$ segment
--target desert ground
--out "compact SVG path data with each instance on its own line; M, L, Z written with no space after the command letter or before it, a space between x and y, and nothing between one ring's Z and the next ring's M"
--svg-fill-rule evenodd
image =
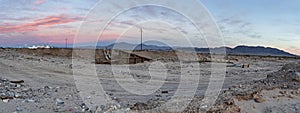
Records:
M0 49L0 113L41 113L64 112L68 113L95 112L128 112L131 110L138 112L149 112L144 110L159 108L165 103L169 101L178 89L182 76L190 76L186 80L198 81L195 93L193 99L187 108L183 112L191 113L196 112L205 112L204 106L201 103L210 79L211 68L211 63L216 61L197 61L198 68L189 69L191 63L178 61L172 53L164 52L140 52L143 54L152 57L154 61L135 64L124 64L113 67L119 70L129 66L130 73L119 73L121 76L116 76L112 69L112 65L106 64L97 64L93 61L85 59L75 59L85 64L95 64L96 72L98 78L107 96L107 100L110 104L97 106L82 100L90 100L96 94L90 93L91 97L82 97L76 85L73 74L73 70L79 68L84 68L84 65L80 67L72 65L72 50L55 49L39 50L15 49ZM219 96L214 104L207 112L220 112L231 113L235 112L262 113L275 113L279 112L288 113L293 113L300 112L300 60L296 58L278 57L265 56L267 57L255 56L229 55L227 59L235 59L217 63L225 63L226 68L224 82ZM122 76L131 76L140 83L145 83L151 79L156 84L164 83L157 91L147 95L140 95L131 93L120 86L115 79L125 82L131 82ZM169 112L168 110L162 109L157 109L150 112ZM184 87L180 90L187 90L194 87ZM199 77L199 80L192 79L193 75ZM151 67L153 74L149 75L149 67ZM136 86L136 88L147 90L147 88ZM166 78L162 77L160 74L165 72ZM188 58L188 53L185 58L194 62L196 61ZM88 76L83 71L80 76ZM181 72L184 70L189 70L186 72Z

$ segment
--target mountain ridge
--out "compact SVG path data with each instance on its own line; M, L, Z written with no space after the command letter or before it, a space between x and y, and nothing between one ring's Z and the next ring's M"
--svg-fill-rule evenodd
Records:
M163 51L177 50L186 51L195 51L198 53L211 53L214 51L221 51L226 50L226 54L243 55L252 55L271 56L281 56L296 57L300 57L300 56L275 48L270 47L258 46L254 46L240 45L233 48L228 47L224 46L226 47L205 48L193 47L170 47L166 45L153 45L143 44L143 50ZM105 46L98 46L95 48L100 49L112 49L131 50L140 50L141 46L141 44L132 44L124 42L119 42L121 43L115 43Z

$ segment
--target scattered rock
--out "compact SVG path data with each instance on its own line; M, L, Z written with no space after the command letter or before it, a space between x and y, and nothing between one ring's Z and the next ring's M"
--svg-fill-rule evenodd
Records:
M15 93L10 91L8 91L7 94L8 96L13 98L14 96L15 98Z
M9 101L9 99L4 99L2 100L4 103L8 103Z
M258 103L262 103L266 101L264 98L260 97L261 98L255 98L254 101Z
M60 98L56 98L55 101L57 106L63 105L64 103L64 101Z
M100 108L102 111L106 108L105 107L104 105L101 105Z
M73 69L73 64L69 64L68 68L69 66L69 69Z
M227 101L226 99L224 103L227 105L234 105L234 100L232 99L228 99Z
M31 90L30 88L24 88L20 90L23 92L27 92Z
M298 72L294 72L296 73L292 74L291 78L292 76L292 80L293 79L299 82L300 82L300 73Z
M22 86L20 84L16 84L16 87L19 88Z
M14 98L6 95L0 95L0 99L4 100L5 99L12 99Z
M58 106L54 106L56 107L53 107L53 111L55 112L59 112L59 109L62 107Z
M255 102L260 103L267 101L262 97L260 96L256 96L254 99Z
M25 102L36 102L32 99L25 99Z
M15 98L22 98L22 95L18 93L16 93L15 96Z
M208 107L207 105L202 105L200 108L204 109Z
M89 111L89 108L85 105L87 104L83 103L81 104L81 108L82 110L80 111L84 112Z
M292 99L296 97L295 96L291 94L288 96L288 97Z
M287 91L279 91L280 94L287 94Z
M44 89L53 89L51 87L47 86L45 86Z
M16 109L16 111L22 111L22 109L19 105Z
M24 80L15 80L13 81L11 81L9 82L17 84L24 83Z
M168 91L161 91L162 94L168 94Z
M147 104L138 102L139 103L135 103L130 109L137 110L139 110L147 108L149 106Z

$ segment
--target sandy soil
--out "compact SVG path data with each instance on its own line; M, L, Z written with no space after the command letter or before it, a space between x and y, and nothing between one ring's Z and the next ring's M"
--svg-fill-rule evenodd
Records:
M241 112L262 113L262 112L267 113L293 113L300 112L300 95L299 90L295 90L279 89L276 89L272 90L265 90L261 91L258 95L261 97L262 101L263 102L258 102L254 100L235 100L237 105L241 107Z
M66 112L90 112L110 110L110 106L101 106L97 108L87 106L88 104L83 102L76 87L72 71L74 68L70 57L47 55L39 55L28 54L12 50L0 50L0 96L2 100L0 103L0 113L25 112L23 113L35 112L39 113ZM238 58L239 60L234 62L237 66L228 66L226 69L226 75L222 91L228 93L222 93L213 109L209 111L240 112L299 112L299 105L300 99L297 87L283 89L282 87L259 89L258 91L254 88L245 86L256 86L253 81L268 80L269 73L275 73L281 70L285 64L296 62L296 60L291 59L287 60L283 60L248 58ZM200 69L196 69L189 70L190 63L168 62L164 61L162 66L167 70L167 78L160 77L160 73L149 75L149 67L153 66L152 62L130 65L120 65L116 68L122 69L129 66L130 73L121 73L125 76L132 76L137 81L141 83L145 83L151 79L156 83L164 83L163 86L151 94L143 96L131 93L127 91L119 85L116 79L120 80L126 83L128 80L121 77L116 78L112 71L111 65L97 64L96 67L98 77L107 95L112 99L109 100L119 104L115 109L134 109L141 110L154 107L171 99L171 98L178 89L182 69L189 71L184 73L189 74L191 82L195 81L192 77L200 74L199 82L197 90L195 94L195 99L188 108L190 112L200 112L201 110L198 105L208 86L210 74L210 62L199 63ZM240 99L239 94L246 89L250 89L265 100L264 102L256 102L255 99ZM233 104L224 103L227 98L232 98ZM152 68L154 72L166 71L161 68ZM240 68L241 64L250 64L250 68ZM25 83L12 83L21 80ZM235 88L241 92L230 91ZM185 87L182 89L187 90L193 87ZM81 61L88 64L93 61ZM254 95L249 92L244 95ZM279 92L287 92L285 95ZM168 92L163 93L164 90ZM298 84L299 82L294 82Z

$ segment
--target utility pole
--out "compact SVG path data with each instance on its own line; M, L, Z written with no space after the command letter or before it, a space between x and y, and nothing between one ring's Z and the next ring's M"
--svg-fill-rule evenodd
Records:
M143 42L142 44L143 39L142 41L143 35L143 31L142 26L140 30L141 30L141 52L143 49Z
M66 45L65 45L67 49L68 45L68 39L66 37L65 42L66 40Z

